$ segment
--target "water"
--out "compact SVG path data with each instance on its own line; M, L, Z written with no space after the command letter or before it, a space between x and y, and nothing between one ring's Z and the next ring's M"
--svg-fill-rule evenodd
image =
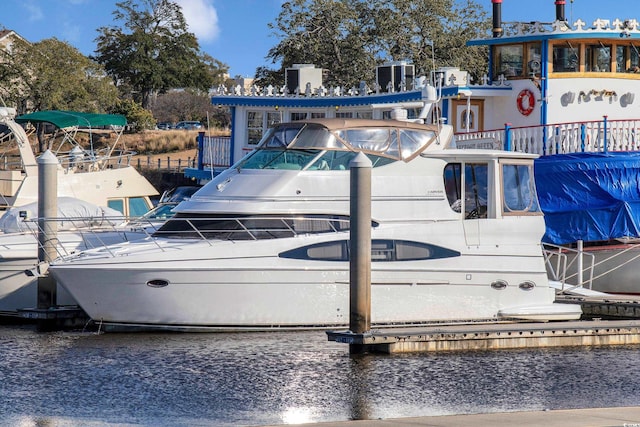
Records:
M165 426L198 426L259 425L528 410L629 406L640 406L640 346L394 355L349 357L347 345L327 341L324 332L217 334L103 334L66 332L40 333L26 326L0 326L0 424L15 426L95 426L118 425Z

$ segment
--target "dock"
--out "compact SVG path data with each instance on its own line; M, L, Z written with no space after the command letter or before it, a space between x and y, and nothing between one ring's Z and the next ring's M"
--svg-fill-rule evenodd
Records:
M363 333L353 333L349 331L327 331L328 341L349 344L352 351L370 353L385 353L430 352L512 349L575 346L631 345L640 344L640 297L633 295L607 295L606 297L560 296L556 302L563 303L577 303L581 305L584 314L582 320L568 321L542 322L495 321L462 323L434 323L405 327L388 327L370 330Z
M571 346L587 346L640 344L640 319L616 320L588 320L536 323L506 322L459 324L437 324L412 327L375 329L365 333L357 334L346 331L327 331L327 340L361 347L364 352L381 353L433 352L533 348Z

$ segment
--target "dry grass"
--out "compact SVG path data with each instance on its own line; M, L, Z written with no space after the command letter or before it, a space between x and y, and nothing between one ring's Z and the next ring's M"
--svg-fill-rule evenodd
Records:
M141 133L131 134L126 134L121 137L121 141L126 149L132 150L143 155L154 155L164 153L171 153L188 151L197 148L197 139L199 131L193 130L165 130L161 131L146 131ZM220 130L211 130L210 135L214 136L229 135L225 132Z

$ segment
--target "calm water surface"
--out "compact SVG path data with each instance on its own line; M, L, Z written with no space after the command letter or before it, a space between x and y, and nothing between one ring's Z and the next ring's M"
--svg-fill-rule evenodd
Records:
M65 332L41 333L25 326L0 326L0 424L16 426L94 426L117 425L165 426L224 426L277 424L527 410L626 406L640 406L640 347L617 347L475 352L349 357L347 345L328 342L324 332L217 334L104 334Z

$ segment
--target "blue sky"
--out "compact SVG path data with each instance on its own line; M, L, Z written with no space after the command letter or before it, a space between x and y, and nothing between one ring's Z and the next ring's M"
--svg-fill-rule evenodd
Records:
M230 66L230 75L252 76L258 66L273 66L264 59L269 49L278 42L266 25L275 21L284 0L174 0L181 5L190 29L198 38L202 50ZM98 27L112 25L112 13L118 0L2 0L0 27L13 30L28 40L34 42L47 38L54 37L68 42L86 55L93 54ZM566 0L566 17L572 21L581 19L590 25L595 18L613 19L640 19L640 3L636 0ZM555 16L554 0L503 0L502 21L552 21ZM492 7L491 0L477 0L490 14Z

